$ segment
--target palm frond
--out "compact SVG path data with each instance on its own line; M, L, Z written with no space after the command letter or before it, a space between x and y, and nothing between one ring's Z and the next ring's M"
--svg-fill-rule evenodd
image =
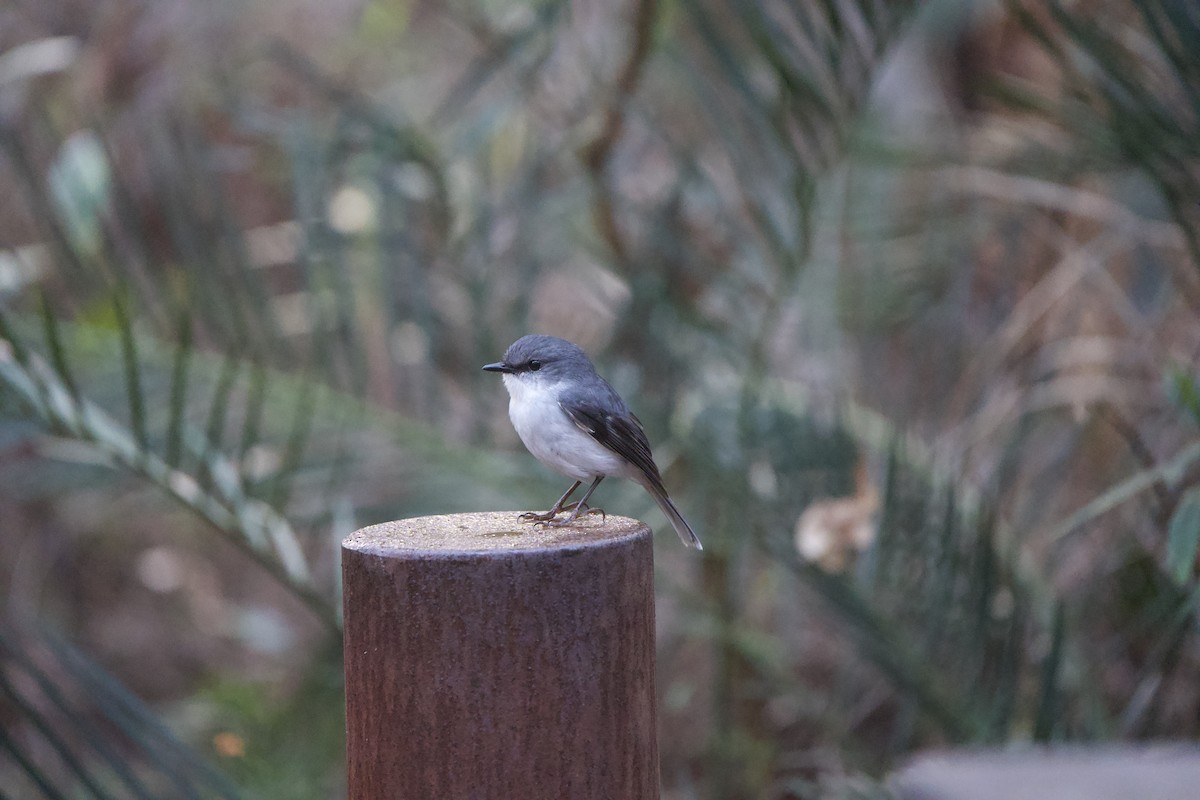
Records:
M210 445L210 440L202 433L184 424L182 432L183 445L195 460L201 473L194 475L175 468L149 448L135 434L80 393L77 387L68 386L58 370L25 348L10 321L3 322L8 352L0 352L0 383L53 431L58 431L92 447L113 465L147 479L225 534L275 577L296 592L322 620L337 628L332 600L314 586L304 552L290 524L267 503L245 496L238 466ZM130 385L130 392L140 397L140 386ZM129 331L122 337L126 342L133 336Z
M1123 157L1146 173L1157 184L1177 225L1185 235L1193 263L1200 264L1200 216L1196 212L1194 198L1200 194L1200 147L1200 95L1197 91L1194 45L1200 40L1200 20L1183 0L1138 0L1130 4L1106 3L1095 13L1082 14L1057 0L1043 6L1047 14L1018 0L1009 4L1028 30L1035 34L1056 61L1068 84L1062 93L1061 105L1077 102L1092 112L1092 125L1075 127L1084 140L1105 137Z
M9 721L0 734L0 769L6 787L19 788L23 796L39 796L51 799L79 796L82 791L95 798L153 798L169 796L198 800L210 798L234 799L241 796L229 780L165 728L154 713L111 676L53 631L8 622L0 625L0 704L20 713L17 722Z

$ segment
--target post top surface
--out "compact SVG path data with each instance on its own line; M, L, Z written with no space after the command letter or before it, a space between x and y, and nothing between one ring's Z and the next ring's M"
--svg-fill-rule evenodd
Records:
M346 549L365 552L417 552L442 554L523 552L594 547L608 545L650 534L648 524L632 518L610 515L605 518L594 516L583 517L568 527L549 528L520 520L518 511L506 511L427 516L387 522L363 528L345 538L341 544Z

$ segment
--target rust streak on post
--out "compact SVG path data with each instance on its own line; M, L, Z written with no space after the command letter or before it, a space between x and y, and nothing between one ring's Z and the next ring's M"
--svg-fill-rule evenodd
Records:
M644 523L623 517L589 518L567 529L543 529L518 522L515 511L416 518L364 528L343 541L349 797L353 800L412 799L551 800L651 800L659 790L655 716L653 567L650 529Z

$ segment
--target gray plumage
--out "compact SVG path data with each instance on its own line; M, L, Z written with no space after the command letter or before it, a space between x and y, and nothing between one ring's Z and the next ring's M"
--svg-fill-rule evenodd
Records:
M550 525L570 525L587 507L587 500L603 478L613 475L636 481L648 491L686 545L700 549L700 541L667 494L642 425L615 390L596 371L583 350L565 339L541 335L526 335L508 347L503 361L483 366L484 370L501 373L510 395L509 417L523 442L533 455L551 468L577 481L547 514L528 514L523 517ZM578 505L562 505L585 479L593 482ZM558 513L573 509L565 520L557 520Z

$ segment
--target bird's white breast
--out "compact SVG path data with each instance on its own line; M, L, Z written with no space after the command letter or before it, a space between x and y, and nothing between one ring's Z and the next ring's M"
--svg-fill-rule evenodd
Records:
M626 462L575 425L559 405L558 400L561 384L544 382L539 376L529 374L518 376L505 374L503 380L510 395L509 416L516 431L527 449L542 462L556 471L578 480L591 480L600 475L625 476Z

